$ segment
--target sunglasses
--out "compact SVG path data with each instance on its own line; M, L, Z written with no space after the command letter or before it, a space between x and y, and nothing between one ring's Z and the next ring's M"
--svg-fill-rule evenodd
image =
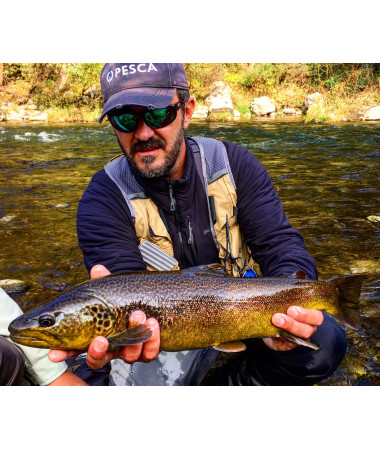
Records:
M157 129L165 127L172 123L176 119L178 110L185 104L181 101L163 108L150 110L151 109L145 108L141 113L137 113L128 108L123 108L119 111L113 111L108 114L109 120L113 127L119 131L128 133L135 131L138 127L139 120L143 119L148 126L153 129Z

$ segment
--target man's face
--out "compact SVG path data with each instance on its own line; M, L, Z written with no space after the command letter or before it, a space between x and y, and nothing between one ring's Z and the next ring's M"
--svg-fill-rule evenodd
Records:
M184 140L184 131L188 126L194 107L194 100L190 99L186 105L186 111L184 116L182 109L178 110L176 119L166 127L158 129L151 129L141 118L135 132L126 133L115 130L120 145L127 159L132 167L143 176L150 178L166 177L171 178L178 178L182 177L185 165L185 160L186 150ZM180 101L176 93L171 103L173 104ZM130 108L139 113L145 108L135 107Z

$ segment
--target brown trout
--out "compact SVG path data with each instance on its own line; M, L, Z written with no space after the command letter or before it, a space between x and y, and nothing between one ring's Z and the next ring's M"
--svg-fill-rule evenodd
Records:
M298 278L235 278L223 275L209 267L184 271L131 273L123 275L112 275L101 279L88 281L68 290L54 299L15 319L9 326L10 336L14 342L32 347L86 350L95 336L107 336L112 348L144 342L151 337L151 331L146 325L134 323L128 325L130 314L136 310L143 310L147 316L156 318L160 325L161 349L167 351L178 351L211 347L233 351L234 346L229 344L246 339L278 336L280 330L271 323L271 318L275 312L286 313L288 307L294 305L315 309L323 310L339 319L352 328L360 326L357 312L361 286L365 275L356 275L322 281L304 279L305 274L301 271L296 274ZM313 344L288 335L287 339L316 348Z

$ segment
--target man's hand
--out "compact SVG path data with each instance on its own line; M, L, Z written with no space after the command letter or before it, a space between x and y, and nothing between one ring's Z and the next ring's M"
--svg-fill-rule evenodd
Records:
M323 323L323 314L320 310L307 309L297 306L292 306L287 309L287 314L275 313L272 318L272 323L276 326L298 337L305 339L310 338L316 331L318 326ZM273 350L278 351L287 351L293 349L298 346L298 345L287 340L281 337L277 338L264 338L263 340L266 345Z
M142 344L127 346L123 347L121 351L108 352L109 342L105 337L97 336L91 343L87 351L87 362L88 366L94 369L98 369L105 365L109 360L120 358L130 364L137 362L149 362L155 360L159 354L160 344L160 332L159 325L156 319L152 318L147 319L143 311L135 311L131 314L130 321L136 322L148 325L152 332L152 336L149 340ZM51 361L58 362L83 353L83 351L50 350L48 356ZM91 279L101 278L111 274L104 266L97 265L93 267L91 271Z

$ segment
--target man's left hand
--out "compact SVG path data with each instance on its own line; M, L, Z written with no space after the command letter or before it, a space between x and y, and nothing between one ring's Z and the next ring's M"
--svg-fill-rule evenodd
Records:
M288 307L287 314L277 313L273 315L272 320L273 325L303 339L309 339L316 331L318 326L323 323L323 315L321 311L312 309L307 309L297 306ZM273 350L278 351L286 351L291 350L298 346L298 344L293 343L281 337L265 338L263 340L266 345Z

